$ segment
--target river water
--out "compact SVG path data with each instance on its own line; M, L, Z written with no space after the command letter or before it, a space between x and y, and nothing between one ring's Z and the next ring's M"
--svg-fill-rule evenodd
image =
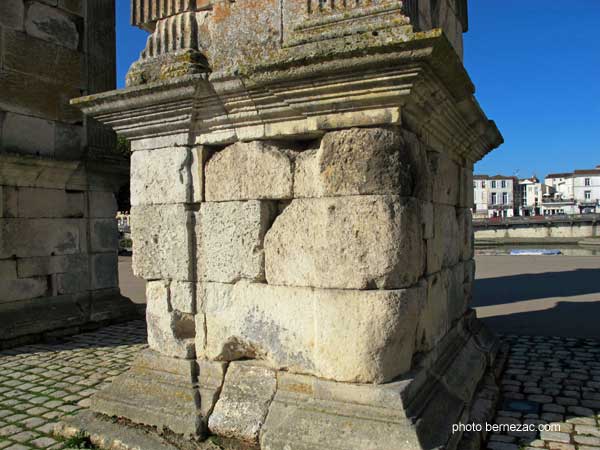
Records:
M564 245L566 244L548 245L532 244L530 245L521 244L517 245L476 245L475 250L475 255L510 255L512 250L538 249L551 250L561 250L561 255L552 255L548 257L573 256L600 256L600 247L594 246Z

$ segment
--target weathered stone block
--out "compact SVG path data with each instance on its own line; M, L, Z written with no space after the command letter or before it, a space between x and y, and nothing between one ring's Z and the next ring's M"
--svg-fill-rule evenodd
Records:
M403 196L413 196L427 199L429 195L426 184L429 180L426 153L410 135L403 136L402 130L395 128L356 128L330 132L323 137L318 151L311 151L300 158L296 166L294 191L296 197L311 197L350 195L395 194Z
M37 2L33 2L28 9L25 24L25 29L29 35L75 50L79 47L79 35L76 25L68 15L59 10Z
M4 36L5 41L4 66L8 69L58 82L77 87L85 87L82 77L82 54L76 51L57 44L34 38L23 32L17 31L5 31Z
M89 215L93 218L109 218L114 219L118 209L115 195L111 192L90 191L88 194L89 204Z
M200 232L201 252L199 256L200 272L205 280L221 282L235 282L243 278L258 281L264 280L264 259L263 242L265 234L276 214L276 206L271 202L254 200L243 202L208 202L202 204L200 212Z
M10 218L14 218L18 217L18 189L12 186L1 186L0 193L2 196L0 199L2 214L0 217Z
M57 120L69 123L81 122L82 114L69 104L68 100L82 94L80 88L43 79L30 75L3 69L0 73L0 91L4 94L0 98L0 107L26 115L43 117L50 120ZM54 145L53 138L47 145Z
M0 4L0 25L3 27L15 29L22 29L24 22L24 5L23 0L3 0Z
M3 295L0 295L0 303L4 303L40 297L47 295L48 291L47 277L31 277L33 278L11 279L0 278L0 291Z
M458 164L453 161L448 155L434 151L428 152L428 156L430 168L430 175L433 182L433 202L448 205L456 206L459 202L460 184L460 173Z
M131 151L133 152L143 150L152 150L169 147L184 147L190 145L190 137L188 133L183 133L179 134L170 134L163 136L158 136L149 138L135 139L131 141Z
M0 260L0 279L5 280L11 280L17 278L17 260Z
M427 289L427 293L419 315L419 323L417 329L417 347L419 351L427 352L431 349L442 339L449 329L448 306L448 298L450 286L449 270L443 270L426 277Z
M277 218L265 238L265 253L266 279L271 284L280 285L348 289L392 289L413 285L424 271L424 249L419 209L416 201L395 196L352 196L347 197L312 199L295 199Z
M80 125L73 125L56 122L55 125L55 157L58 159L70 160L81 159L84 148L82 145L82 137L84 133L84 128Z
M56 291L58 295L72 294L89 290L89 272L71 272L69 273L63 273L57 274L55 278L56 282Z
M457 212L458 227L459 231L460 244L460 260L464 261L472 259L474 255L474 235L472 221L472 214L470 210L465 208L460 208Z
M53 189L29 188L18 188L18 216L24 218L48 218L52 217L67 218L80 218L85 216L85 200L83 192L76 192Z
M190 168L192 161L192 155L188 147L172 147L163 149L138 151L133 152L131 156L131 205L138 205L163 204L170 203L191 203L192 183L192 176Z
M82 253L78 254L55 256L43 256L32 258L19 258L17 261L17 270L19 278L24 278L38 276L44 276L59 273L87 271L87 254Z
M464 263L459 263L449 269L449 279L450 281L448 294L448 318L450 322L460 319L467 310L467 299L465 298L464 283L465 276L464 273Z
M461 243L460 239L456 208L446 205L434 204L434 237L427 240L427 273L432 274L444 267L450 267L456 264L459 260L461 249Z
M63 9L71 13L76 14L81 16L83 14L82 7L82 1L84 0L59 0L58 5Z
M463 208L468 208L470 209L474 207L474 200L473 177L473 167L460 167L460 193L459 206Z
M170 305L172 309L183 313L194 314L196 313L196 306L195 302L196 290L196 284L192 282L180 281L174 281L170 283Z
M248 442L258 443L259 433L268 413L269 407L275 393L277 385L276 372L265 367L261 367L252 361L247 362L232 362L227 371L221 394L209 419L208 425L211 432L226 437L233 438Z
M273 142L254 141L252 142L238 142L213 155L207 163L205 168L206 178L206 201L220 201L266 199L292 199L293 169L292 159L293 153L281 144Z
M215 283L204 283L200 303L203 314L196 315L201 327L197 327L197 348L200 356L207 359L228 361L244 358L263 359L272 367L296 372L313 374L319 377L341 381L367 383L385 382L410 369L414 346L418 307L424 300L425 288L388 291L364 291L280 287L256 283L240 282L234 285ZM351 348L353 352L340 352L340 348ZM339 311L344 311L344 321L339 320Z
M92 254L90 257L91 282L90 289L105 289L119 286L118 273L118 256L116 252L112 252L110 253Z
M147 282L146 291L146 298L147 302L146 317L148 328L148 344L150 348L164 355L180 358L190 359L195 357L194 341L195 333L195 326L193 316L170 310L169 299L169 289L168 282L162 281Z
M85 222L81 219L2 219L0 223L0 258L8 258L13 256L22 257L28 257L54 255L60 255L80 253L85 246L86 233L85 228Z
M117 378L110 386L92 397L91 409L109 416L126 417L134 422L156 427L161 431L166 429L176 433L197 438L201 431L202 417L198 414L199 394L194 382L198 373L196 361L164 356L152 350L145 350L136 358L131 369ZM161 446L165 445L162 438Z
M112 251L116 252L118 249L119 235L117 223L115 217L110 219L90 219L90 247L92 252L108 252Z
M6 150L46 156L54 156L54 151L55 127L52 121L45 120L34 117L13 113L7 113L3 125L3 145Z
M211 361L201 359L197 361L199 370L198 383L198 389L200 393L200 414L207 420L211 414L220 394L223 384L226 370L228 366L227 362Z
M475 279L476 267L476 263L474 259L472 259L464 262L464 295L465 307L468 308L472 301L473 295L473 290Z
M192 281L195 275L191 264L192 250L191 229L192 214L186 210L183 205L143 206L132 207L131 216L131 228L133 244L133 269L135 275L149 280L156 279L170 279L186 281Z

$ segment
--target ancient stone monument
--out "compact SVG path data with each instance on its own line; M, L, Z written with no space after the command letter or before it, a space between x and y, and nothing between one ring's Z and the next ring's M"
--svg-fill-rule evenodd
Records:
M128 89L79 98L73 104L132 141L132 225L135 273L147 280L149 351L140 356L132 369L93 399L92 410L201 441L208 433L264 449L414 449L455 448L462 437L450 425L476 415L475 394L494 358L495 341L480 325L469 307L474 274L471 220L473 164L503 140L473 97L474 89L461 63L463 31L467 28L466 1L221 0L217 1L133 0L133 23L151 32L145 50L128 73Z
M116 204L113 192L127 182L128 161L115 154L115 135L111 130L69 105L70 98L115 88L114 6L111 2L70 0L44 1L1 0L0 8L0 348L40 337L46 333L54 334L77 331L81 325L124 316L133 312L133 305L118 292L117 253L118 237L115 220Z

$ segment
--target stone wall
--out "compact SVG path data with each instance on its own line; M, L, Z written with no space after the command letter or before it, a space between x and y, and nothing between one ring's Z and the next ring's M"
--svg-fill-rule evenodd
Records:
M115 142L114 133L91 119L84 118L81 112L69 104L70 98L113 88L115 83L114 5L110 2L73 0L43 1L3 0L0 4L0 312L4 326L0 331L0 341L7 345L16 338L37 335L59 329L75 331L81 324L105 319L124 312L121 307L126 305L119 295L117 267L118 234L114 218L117 207L113 193L127 180L128 162L114 154ZM123 304L109 307L116 298Z

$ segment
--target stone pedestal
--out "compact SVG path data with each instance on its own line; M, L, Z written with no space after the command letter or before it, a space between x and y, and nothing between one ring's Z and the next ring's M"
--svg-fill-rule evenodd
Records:
M461 36L467 18L443 1L432 10L426 2L374 1L365 6L300 1L218 2L181 8L180 1L149 14L150 0L134 2L134 21L152 32L146 50L130 72L128 89L81 98L74 103L89 115L112 127L132 141L132 226L135 273L147 279L149 350L130 371L93 399L92 410L200 440L210 434L266 449L412 449L455 448L462 436L452 432L452 423L470 420L477 391L494 361L496 343L469 308L475 268L471 224L473 163L503 141L493 122L488 121L473 96L473 87L461 63ZM493 399L493 387L481 392Z

